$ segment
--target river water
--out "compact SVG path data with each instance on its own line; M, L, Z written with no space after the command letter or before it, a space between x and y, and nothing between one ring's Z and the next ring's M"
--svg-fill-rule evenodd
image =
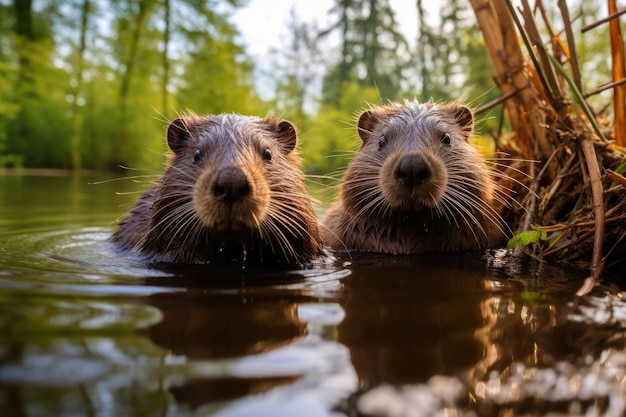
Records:
M404 416L623 415L626 408L626 309L618 279L607 279L589 295L579 299L574 295L586 274L531 262L512 261L504 252L394 256L359 253L334 253L328 262L305 269L281 272L236 266L223 267L155 268L115 254L108 241L116 221L146 186L145 181L105 181L93 177L0 175L0 415L15 416Z

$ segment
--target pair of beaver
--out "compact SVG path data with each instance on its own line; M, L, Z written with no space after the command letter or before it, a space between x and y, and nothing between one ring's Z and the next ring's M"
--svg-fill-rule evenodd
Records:
M112 238L123 250L137 250L157 262L190 263L220 263L234 261L263 264L306 264L322 254L325 244L335 249L361 250L400 254L467 250L497 246L504 236L504 224L494 207L498 199L495 175L469 140L473 130L474 118L471 109L458 103L447 104L407 102L370 107L358 117L358 132L363 144L348 166L340 185L340 199L328 211L322 226L318 226L311 199L306 190L299 156L295 150L297 139L296 129L290 122L273 117L261 118L231 114L212 116L189 115L177 118L167 128L167 141L172 154L165 172L151 189L144 193L119 225Z

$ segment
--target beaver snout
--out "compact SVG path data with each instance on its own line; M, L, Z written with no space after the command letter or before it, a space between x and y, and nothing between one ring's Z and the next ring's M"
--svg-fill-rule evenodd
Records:
M431 178L432 174L431 168L427 161L426 161L419 155L412 154L403 156L397 165L394 175L395 179L402 185L408 187L413 187L418 186L425 181Z
M213 197L231 203L236 202L250 195L251 191L251 186L245 173L238 167L224 167L218 173L212 188Z
M418 212L428 208L433 208L438 204L446 188L447 180L447 168L439 156L431 152L413 152L411 153L397 153L389 156L381 168L380 177L380 187L385 200L390 207L400 210Z

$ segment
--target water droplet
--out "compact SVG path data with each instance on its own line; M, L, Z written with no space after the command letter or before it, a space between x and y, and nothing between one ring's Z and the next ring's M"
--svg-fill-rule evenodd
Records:
M241 268L244 269L245 269L246 265L245 264L247 260L247 249L245 245L244 245L242 249L242 255Z
M423 222L423 227L425 232L428 233L429 229L428 231L428 224L425 222Z

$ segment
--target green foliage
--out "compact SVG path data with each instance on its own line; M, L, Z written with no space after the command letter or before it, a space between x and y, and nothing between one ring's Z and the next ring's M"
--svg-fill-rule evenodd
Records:
M24 7L14 14L14 9L1 5L0 32L9 36L0 36L0 141L0 166L19 165L38 167L72 168L72 140L80 145L80 162L84 168L112 169L121 164L137 168L161 168L166 148L164 137L165 127L177 112L189 109L199 113L217 113L231 111L253 114L266 112L268 107L257 97L252 80L253 66L236 40L237 32L225 16L225 11L240 4L232 0L212 0L204 2L145 0L120 0L94 3L78 0L61 4L51 0L44 1L34 10ZM169 54L164 55L164 27L162 20L166 5L172 13L167 40L173 45L183 45L185 49L169 47ZM82 49L79 40L83 35L87 40ZM86 25L80 23L86 9ZM165 81L165 65L171 68ZM159 105L170 102L171 109Z
M339 33L341 37L341 58L330 70L324 78L323 103L329 105L337 105L342 93L341 89L349 82L355 82L364 88L377 87L380 97L387 99L398 99L401 95L401 83L404 77L402 72L408 65L409 54L406 39L398 31L395 17L388 0L336 0L333 10L337 20L331 27L321 33L323 37L331 33Z
M510 239L507 244L507 248L510 249L520 247L524 247L534 243L537 243L541 241L547 241L548 239L547 232L536 226L531 225L531 229L517 234Z
M338 106L332 106L326 105L321 107L318 113L307 126L307 130L301 130L301 143L300 148L303 154L306 173L320 175L329 175L337 179L346 166L355 151L359 148L361 143L357 133L355 116L370 103L378 102L378 91L373 88L361 88L357 83L347 83L341 87L342 94Z
M164 140L166 124L180 112L211 113L234 112L263 116L273 112L297 124L300 134L300 148L308 174L338 176L360 144L355 125L355 116L370 103L408 98L443 101L460 98L476 107L497 98L490 62L468 4L459 0L442 0L440 10L434 10L423 0L416 1L418 34L414 50L400 32L389 0L336 0L329 14L333 23L323 30L292 12L283 46L276 49L271 67L264 76L275 84L275 98L267 102L261 99L254 85L255 66L238 39L238 33L228 15L243 2L236 0L115 0L110 2L41 0L34 10L28 1L0 7L0 166L73 168L73 163L85 168L110 169L122 165L138 168L161 168L167 148ZM608 71L604 27L595 30L578 43L581 61L593 66L584 81L591 87L599 84L594 74ZM477 119L477 132L485 135L498 127L499 109ZM582 13L582 21L598 17L598 2L591 2ZM338 50L331 50L324 42L332 38L340 40Z

